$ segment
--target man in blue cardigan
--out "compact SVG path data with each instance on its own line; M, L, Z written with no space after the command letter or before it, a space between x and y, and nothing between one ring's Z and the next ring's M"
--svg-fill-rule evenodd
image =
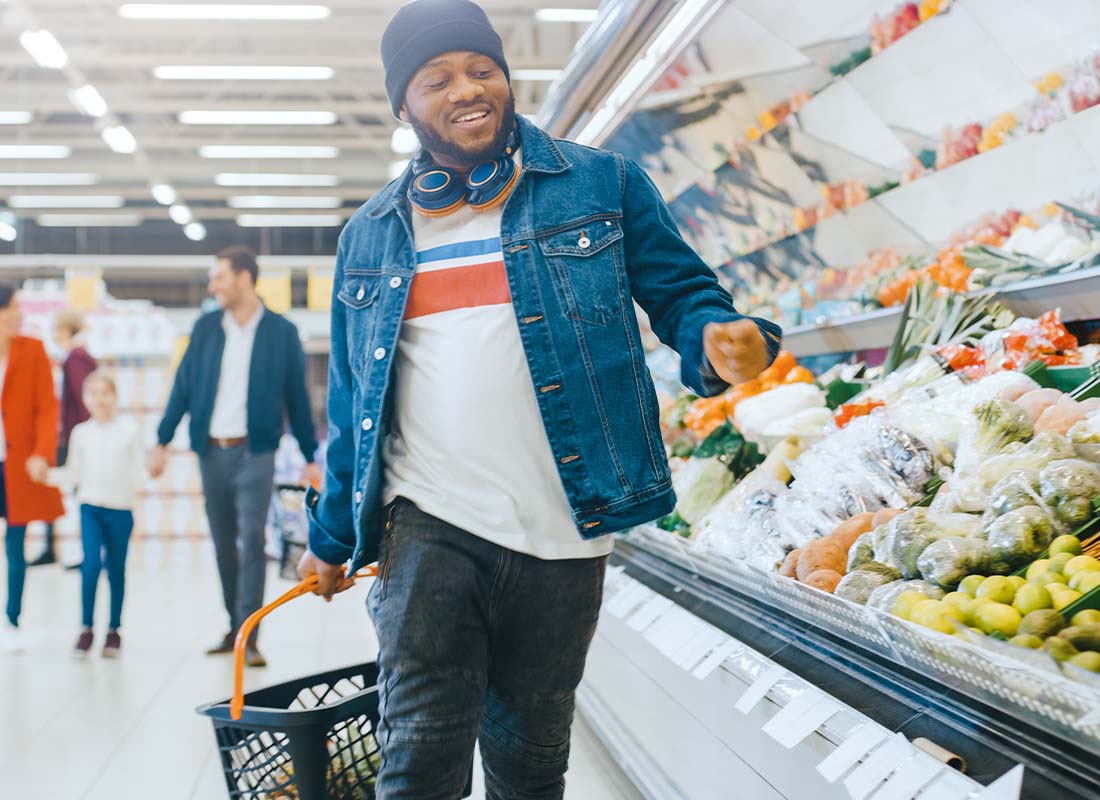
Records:
M247 617L263 604L266 565L264 532L273 485L275 452L288 421L307 463L305 480L319 479L321 473L313 462L317 446L305 380L305 358L296 327L287 319L265 308L255 289L258 270L255 252L245 246L221 250L209 277L209 290L223 310L203 315L197 323L178 369L148 470L155 479L165 471L168 447L184 414L189 414L190 447L198 454L206 509L231 630L208 653L231 653L236 633ZM266 666L253 638L249 645L246 662L250 666Z

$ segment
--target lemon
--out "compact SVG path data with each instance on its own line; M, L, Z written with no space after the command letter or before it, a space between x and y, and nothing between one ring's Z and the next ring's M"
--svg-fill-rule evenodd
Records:
M936 631L947 634L952 634L956 633L956 627L949 615L955 615L962 616L962 614L956 607L949 604L934 600L927 603L917 604L912 613L911 618L913 622Z
M978 628L988 634L997 633L1008 638L1016 635L1022 618L1019 612L1010 605L994 602L981 605L975 612L974 618Z
M1037 576L1049 571L1050 559L1039 559L1032 563L1028 568L1026 572L1026 578L1030 581Z
M970 575L963 579L959 585L959 591L966 593L975 598L978 589L985 579L983 576L975 575Z
M917 621L917 618L928 609L933 609L938 608L939 601L926 597L924 600L916 602L911 607L907 618L913 621Z
M1051 556L1066 553L1075 556L1081 554L1081 541L1075 536L1068 534L1057 537L1053 540L1049 548L1049 552Z
M1053 604L1051 593L1045 588L1034 584L1026 584L1017 591L1012 604L1022 615L1026 615L1033 611L1052 608Z
M1067 578L1071 578L1080 571L1087 571L1100 570L1100 561L1091 556L1080 555L1070 558L1061 571Z
M1094 571L1084 571L1078 573L1071 578L1069 584L1070 588L1079 591L1083 594L1090 592L1100 586L1100 572Z
M1043 644L1043 640L1036 636L1027 634L1018 634L1008 640L1009 644L1032 649L1040 649Z
M904 619L909 619L914 607L919 603L929 599L923 593L911 590L907 590L897 596L893 609L893 614Z
M1045 586L1051 583L1059 583L1064 585L1068 583L1068 578L1061 573L1052 571L1048 568L1046 572L1040 573L1029 579L1028 583L1032 583Z
M1075 557L1074 554L1068 553L1062 553L1057 555L1053 555L1048 559L1049 563L1049 571L1064 574L1064 569L1066 564Z
M1079 592L1067 588L1060 591L1052 592L1052 605L1055 610L1060 611L1074 602L1083 595Z
M1066 640L1058 636L1054 636L1045 640L1043 644L1043 650L1047 652L1056 660L1060 662L1067 661L1078 653L1077 649L1070 643Z
M1023 586L1027 584L1026 579L1020 576L1014 575L1007 576L1009 581L1017 591Z
M947 594L941 599L945 602L956 606L960 608L965 608L968 603L973 599L968 593L961 591L955 591Z
M1071 657L1067 662L1071 664L1093 672L1100 672L1100 653L1089 651L1079 653Z
M974 598L967 606L964 610L966 617L965 623L972 626L975 624L975 616L978 609L984 605L994 602L988 598Z
M1078 612L1071 618L1071 625L1078 626L1100 622L1100 610L1091 609L1087 609Z
M985 579L978 588L976 597L987 597L995 603L1011 604L1016 593L1016 589L1012 582L1005 576L992 576Z

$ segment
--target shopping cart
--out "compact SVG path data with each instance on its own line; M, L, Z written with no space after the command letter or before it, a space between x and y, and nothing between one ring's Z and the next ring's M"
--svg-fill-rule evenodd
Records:
M377 665L370 663L339 669L243 694L244 650L249 637L262 618L280 606L311 591L317 584L316 576L312 576L248 618L237 635L234 656L234 691L232 699L196 709L212 720L229 797L233 800L372 800L381 757L374 733L378 724ZM374 575L374 566L357 573L356 578Z
M298 581L297 565L308 547L308 535L309 523L305 505L306 487L295 484L280 483L276 485L272 498L273 522L280 538L279 575L285 580Z

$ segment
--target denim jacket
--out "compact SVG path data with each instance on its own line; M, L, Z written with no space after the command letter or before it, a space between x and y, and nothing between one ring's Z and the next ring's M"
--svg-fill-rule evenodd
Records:
M591 540L668 514L676 503L659 425L657 398L646 363L632 297L649 316L654 332L681 355L683 384L707 397L725 390L703 353L703 328L709 323L741 319L714 274L682 239L656 187L640 167L620 155L553 139L521 117L523 163L520 180L503 210L501 240L512 302L543 422L580 537ZM382 443L390 426L393 362L416 261L407 189L412 173L408 170L354 214L339 238L331 319L327 462L323 493L309 495L310 547L323 561L339 565L350 558L352 571L376 560L384 524ZM780 331L775 324L756 319L773 358L779 347Z

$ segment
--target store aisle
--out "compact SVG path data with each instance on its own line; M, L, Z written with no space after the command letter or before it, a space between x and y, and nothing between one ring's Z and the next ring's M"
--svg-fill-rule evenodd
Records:
M33 569L29 575L25 614L29 651L19 656L0 655L0 791L7 800L216 800L226 797L208 721L193 712L198 704L228 696L232 680L231 660L206 658L202 651L225 632L211 552L205 547L184 543L171 553L140 545L131 554L124 625L124 655L118 662L103 661L97 654L83 664L72 659L69 652L78 631L79 575L52 567ZM344 663L371 659L376 647L363 607L364 585L337 599L328 609L319 599L304 598L281 609L264 631L261 645L272 666L246 673L249 687L270 684ZM630 800L639 797L585 724L577 722L567 797ZM288 584L273 577L269 597ZM478 780L474 798L484 797Z

